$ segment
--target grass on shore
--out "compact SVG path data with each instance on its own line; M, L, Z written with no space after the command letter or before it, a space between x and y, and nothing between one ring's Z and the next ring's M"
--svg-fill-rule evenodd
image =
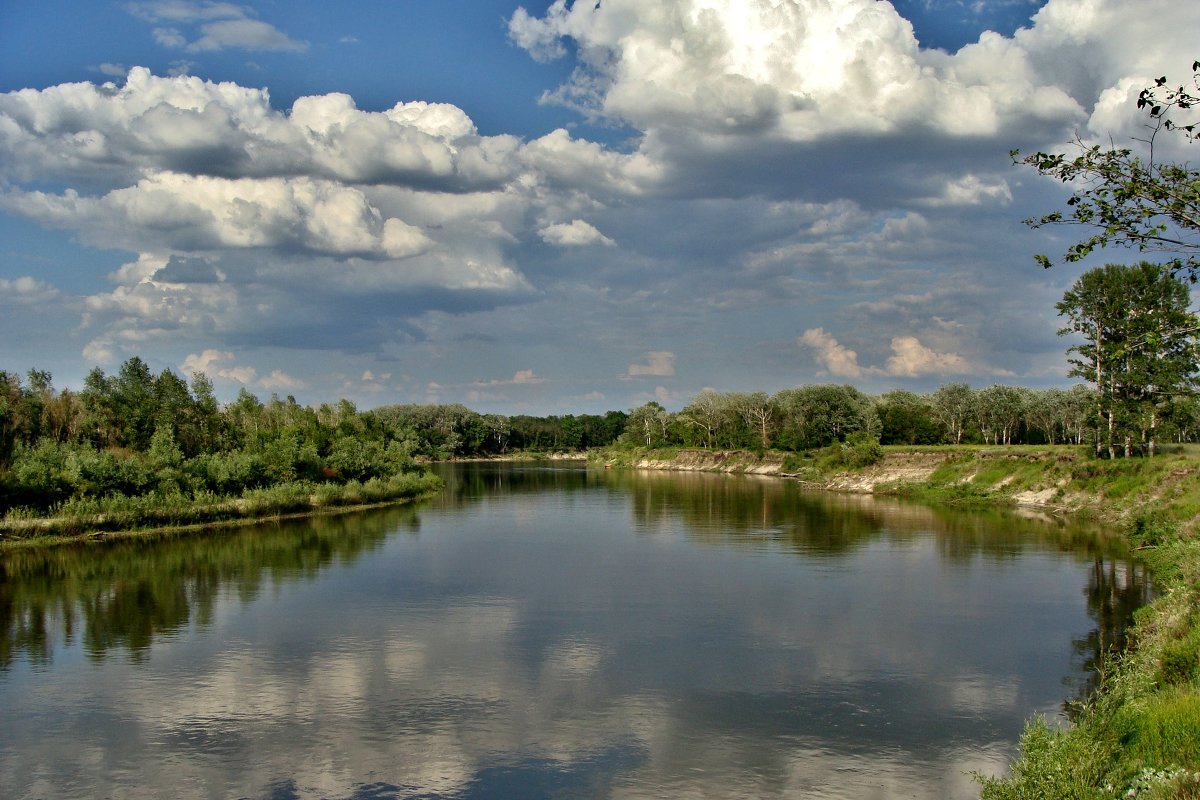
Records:
M321 510L375 504L413 498L438 490L441 480L431 473L403 473L384 479L374 478L364 482L353 481L343 484L296 481L248 491L237 497L201 492L187 496L180 494L115 495L99 498L73 498L55 506L48 515L26 509L10 509L0 521L0 546L37 543L92 534L199 526L317 512Z
M1008 778L980 777L983 800L1058 800L1130 798L1153 800L1183 800L1200 797L1200 542L1192 535L1180 535L1178 523L1144 517L1130 537L1145 555L1160 583L1161 596L1136 614L1132 647L1112 660L1096 694L1082 707L1071 728L1056 730L1040 719L1030 722L1021 740L1021 753Z

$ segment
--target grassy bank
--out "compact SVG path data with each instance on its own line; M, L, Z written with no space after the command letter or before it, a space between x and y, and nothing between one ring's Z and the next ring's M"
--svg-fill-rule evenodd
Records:
M1071 728L1057 731L1041 719L1030 721L1021 742L1021 754L1007 779L981 777L984 800L1034 800L1078 798L1151 798L1166 799L1200 798L1200 543L1194 535L1181 534L1179 524L1151 514L1139 517L1130 535L1152 566L1162 591L1157 601L1137 612L1131 647L1109 663L1098 693L1083 704Z
M441 480L429 473L405 473L386 478L340 484L298 481L247 491L237 497L201 492L187 496L180 494L150 494L132 497L117 495L100 498L75 498L59 504L47 515L21 509L10 510L0 522L0 547L40 545L89 537L222 525L401 501L425 495L440 488Z
M609 451L598 457L617 466L704 468L747 471L756 464L779 463L779 472L824 489L896 494L927 502L980 505L1029 505L1094 518L1122 532L1153 571L1160 593L1155 602L1138 611L1129 649L1107 661L1097 694L1081 702L1070 728L1061 729L1042 720L1031 720L1021 742L1021 753L1007 778L980 776L983 800L1044 800L1088 798L1145 798L1158 800L1200 798L1200 454L1193 448L1175 448L1153 459L1097 460L1080 447L888 447L866 457L847 448L832 448L809 454L743 454L726 458L696 456L694 451Z

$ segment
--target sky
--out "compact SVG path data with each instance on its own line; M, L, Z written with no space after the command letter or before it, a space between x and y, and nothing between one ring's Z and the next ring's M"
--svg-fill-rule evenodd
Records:
M314 403L346 398L365 408L395 403L461 403L486 414L600 413L656 401L676 411L702 390L770 392L810 383L849 383L868 393L931 390L945 383L1070 386L1055 304L1085 267L1137 260L1138 253L1110 250L1089 263L1039 268L1034 253L1061 254L1078 229L1028 229L1020 220L1061 208L1067 191L1009 158L1010 149L1065 151L1070 140L1128 143L1145 133L1136 94L1158 75L1189 76L1200 28L1200 4L1163 0L589 0L413 0L214 2L190 0L0 2L0 370L49 369L58 388L78 388L94 366L111 373L135 354L157 371L204 372L227 401L242 389Z

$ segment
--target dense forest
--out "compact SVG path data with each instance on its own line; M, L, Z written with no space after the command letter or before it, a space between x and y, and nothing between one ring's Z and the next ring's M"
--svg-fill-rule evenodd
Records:
M112 376L94 368L79 391L54 388L50 374L33 369L24 377L0 370L0 510L46 511L67 501L87 498L156 496L176 499L231 497L279 485L338 487L420 474L420 461L528 452L573 451L610 446L809 451L848 441L886 444L958 444L1081 443L1096 440L1096 393L1087 387L1035 390L999 385L975 390L963 383L946 384L928 395L898 389L873 398L849 385L807 385L772 394L704 391L676 413L652 401L625 414L543 416L479 414L461 405L390 405L360 412L349 400L311 407L274 396L264 403L245 389L228 405L217 402L211 382L201 373L187 381L168 369L155 375L141 358L133 357ZM1200 434L1200 402L1185 394L1157 407L1158 435L1177 441L1194 441Z

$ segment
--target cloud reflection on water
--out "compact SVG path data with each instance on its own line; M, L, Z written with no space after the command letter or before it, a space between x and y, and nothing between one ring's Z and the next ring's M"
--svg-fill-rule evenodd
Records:
M1088 570L1094 554L1059 551L1075 534L1054 525L1012 523L997 532L995 516L954 514L885 502L809 497L779 482L545 475L543 480L520 474L505 481L505 495L451 485L449 507L388 517L383 529L317 522L203 542L185 541L100 553L75 580L78 596L42 583L9 588L23 623L4 627L50 649L16 650L0 681L7 722L0 734L0 784L8 796L480 798L489 797L965 797L974 794L966 770L1002 771L1024 718L1061 700L1072 640L1090 627L1079 591L1111 573L1115 591L1136 588L1139 571ZM59 631L40 641L29 634L31 613L67 605L95 636ZM129 622L132 606L85 599L119 595L118 585L141 586L153 622ZM167 615L154 598L192 598Z

